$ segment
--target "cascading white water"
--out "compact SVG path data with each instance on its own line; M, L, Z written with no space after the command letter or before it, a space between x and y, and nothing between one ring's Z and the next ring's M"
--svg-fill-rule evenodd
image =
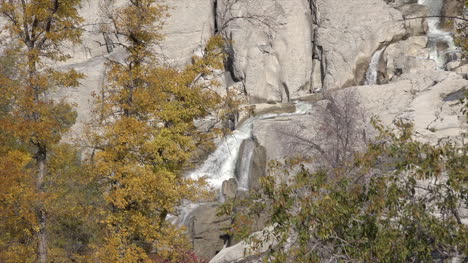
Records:
M205 177L210 186L216 189L220 189L224 180L228 180L235 177L235 169L240 147L243 141L251 137L253 125L256 121L260 120L269 119L286 116L301 115L306 114L311 108L311 104L300 102L296 104L296 111L293 113L271 114L267 114L254 117L248 119L236 130L219 144L217 148L208 158L203 164L203 165L188 175L190 178L195 179Z
M418 4L427 6L430 9L429 16L435 16L427 18L428 26L428 32L427 34L429 43L430 53L430 59L434 60L439 68L443 68L447 62L447 54L459 52L454 42L454 40L450 32L446 32L440 29L440 24L441 20L439 16L442 14L442 10L444 2L444 0L418 0ZM437 45L441 43L446 44L448 49L441 51Z
M366 73L366 76L365 85L373 85L377 84L378 72L378 68L380 59L382 55L384 48L382 48L374 53L374 54L369 65L369 67Z
M189 177L193 179L198 179L202 177L206 177L207 181L212 188L219 189L224 181L234 177L235 164L241 144L246 139L251 138L252 123L255 118L253 118L248 120L238 129L228 136L218 145L216 150L211 154L201 167L191 173Z
M311 104L303 102L299 102L295 104L296 108L295 112L291 113L271 114L267 114L254 117L248 119L236 130L219 144L217 148L200 167L188 175L189 178L196 179L205 177L210 186L218 190L221 188L223 181L228 180L235 177L235 169L241 145L243 141L251 138L253 126L256 121L281 117L300 115L307 114L312 108ZM169 220L175 224L187 226L191 217L191 213L201 205L201 204L187 202L178 208L178 216L171 215ZM242 169L238 188L242 190L248 190L250 164L241 165ZM248 152L245 161L250 163L253 155L253 148L251 149L252 156Z

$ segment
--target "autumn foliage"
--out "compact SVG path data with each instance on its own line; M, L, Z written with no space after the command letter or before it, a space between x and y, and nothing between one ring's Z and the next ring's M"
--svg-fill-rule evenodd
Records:
M157 57L153 55L152 49L161 38L158 32L158 22L166 9L152 0L130 1L126 6L106 11L113 26L106 29L121 40L117 44L125 49L128 55L124 59L108 61L107 82L101 93L96 96L96 122L92 125L99 128L89 137L98 150L91 160L92 170L104 188L102 192L106 205L103 209L103 219L101 223L105 230L103 245L98 248L97 257L102 262L130 262L149 261L147 253L152 252L169 261L179 261L181 255L177 255L177 251L187 251L189 245L181 230L166 220L167 216L174 213L176 208L183 200L196 198L198 193L203 190L202 184L182 177L182 173L200 145L206 142L206 135L197 130L194 124L194 120L208 115L222 100L217 94L205 88L206 84L196 82L199 77L223 66L223 54L220 50L221 40L215 37L207 44L204 57L193 57L193 63L180 70L160 64Z
M116 8L108 1L102 1L103 13L109 21L100 30L120 41L115 43L126 55L117 60L108 60L106 82L95 101L94 117L83 139L92 150L92 154L82 153L76 146L63 143L62 138L75 122L76 114L73 107L64 100L54 99L51 95L59 89L80 86L79 80L85 76L73 70L61 70L54 65L70 58L63 50L64 45L80 43L83 19L79 15L80 0L1 0L0 13L5 18L8 48L2 51L0 73L0 221L0 262L150 262L149 254L154 255L163 262L198 262L182 230L167 221L167 217L184 199L195 199L206 192L204 183L183 178L182 173L190 167L189 162L199 150L211 146L212 134L198 131L193 121L220 110L221 96L206 88L217 83L204 79L215 70L223 68L222 38L215 37L206 44L203 56L193 58L190 64L181 69L161 64L153 49L163 37L160 33L162 18L168 15L167 7L154 0L132 0Z

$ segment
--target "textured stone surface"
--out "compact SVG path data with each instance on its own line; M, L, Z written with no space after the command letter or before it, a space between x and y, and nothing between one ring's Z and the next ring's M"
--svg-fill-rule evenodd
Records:
M251 103L270 101L286 101L307 91L309 84L312 68L312 57L310 11L307 0L241 0L237 1L231 0L220 0L218 4L218 23L227 39L232 40L231 49L231 58L232 62L231 69L234 80L242 82Z
M258 121L254 124L253 131L253 136L260 146L265 147L266 159L267 164L270 160L281 159L298 155L305 153L298 151L297 147L301 142L291 137L292 134L299 130L305 129L306 130L312 132L312 128L315 122L313 115L306 115L302 116L292 116Z
M274 237L269 233L274 229L270 226L261 231L255 232L250 236L255 239L260 239L269 240L262 244L257 248L252 248L245 240L233 246L224 249L208 262L212 263L222 263L245 262L263 262L253 255L258 255L266 251L277 243ZM248 258L253 256L253 258Z
M162 42L160 46L164 61L172 65L180 66L191 61L191 57L195 54L199 54L201 49L209 38L214 34L215 19L214 14L214 1L210 0L166 0L165 2L168 6L170 15L166 20L163 27L163 33L165 38Z
M222 250L229 237L228 233L227 233L231 223L230 217L225 216L221 217L217 216L217 211L219 204L203 204L196 208L190 215L187 226L189 235L192 240L194 251L200 258L208 260L214 257L218 252Z
M461 116L460 107L456 101L447 96L464 88L468 88L468 81L459 74L440 71L428 71L424 73L420 72L414 75L410 74L403 76L400 81L384 85L353 87L360 93L362 102L369 112L373 114L377 114L386 125L391 125L396 118L401 118L412 121L415 126L416 137L423 141L433 143L437 143L439 139L450 137L456 137L467 131L466 120ZM420 76L417 80L413 77Z
M423 36L414 36L416 37L411 37L405 40L394 43L385 48L379 67L379 83L385 83L389 81L395 81L401 74L410 73L421 71L431 71L437 68L437 64L433 60L429 59L429 54L430 50L426 48L427 44L427 37Z
M383 1L379 0L363 0L353 1L331 0L318 0L317 4L319 12L319 21L315 36L316 45L323 50L323 55L321 59L325 73L323 81L323 86L328 89L340 88L344 86L351 86L358 85L362 80L373 53L384 45L402 38L406 33L403 23L397 21L402 19L401 13L397 10L392 8Z
M428 15L429 11L427 7L416 3L410 4L405 4L395 7L402 12L402 16L405 18L404 25L406 30L408 34L413 36L420 35L424 35L428 29L428 25L426 19L423 18L415 19L412 18L419 17L424 17Z

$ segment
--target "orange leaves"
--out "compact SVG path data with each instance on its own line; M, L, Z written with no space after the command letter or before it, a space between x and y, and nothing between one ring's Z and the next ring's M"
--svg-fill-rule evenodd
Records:
M82 0L13 0L0 2L0 12L5 19L12 43L15 48L9 49L6 54L16 59L13 63L11 72L0 71L0 81L10 83L5 88L7 92L0 95L3 106L0 118L1 135L7 139L8 144L0 155L0 162L7 161L13 166L3 167L9 172L1 179L17 181L18 188L13 185L3 185L2 193L10 194L4 198L17 200L13 205L3 208L12 213L1 220L13 224L6 223L0 239L5 238L7 243L26 245L27 251L41 253L41 262L46 261L47 253L46 222L48 209L52 195L47 192L47 186L58 176L47 171L48 161L47 157L51 150L74 123L76 116L71 106L64 101L57 101L48 98L52 89L56 87L64 87L77 86L82 75L73 70L66 72L55 71L50 64L57 61L62 61L68 58L60 49L65 42L78 43L82 32L78 25L82 22L77 9ZM33 157L28 160L15 159L9 154L18 149L27 156ZM1 247L0 253L12 251ZM37 239L31 234L36 234L43 237ZM19 253L24 250L18 249L14 253ZM15 227L22 231L15 232Z
M19 252L26 253L21 255L25 259L34 256L34 251L31 251L33 246L35 230L37 227L36 215L34 209L34 204L39 197L35 191L35 186L32 180L31 170L26 167L32 159L29 155L23 152L16 150L3 151L7 149L0 146L1 151L0 160L0 220L2 223L0 229L0 261L5 262L14 262L13 258L19 259Z

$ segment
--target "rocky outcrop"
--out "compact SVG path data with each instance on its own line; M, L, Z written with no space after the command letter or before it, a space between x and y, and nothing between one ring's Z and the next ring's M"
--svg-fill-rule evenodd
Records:
M380 0L366 0L352 1L330 0L318 0L317 3L319 14L318 26L315 30L315 44L318 49L323 50L321 59L322 67L325 71L322 73L323 77L323 87L327 89L333 89L352 86L362 83L366 71L373 53L385 45L394 42L403 38L407 33L402 22L402 14Z
M252 246L252 244L246 241L243 241L233 246L224 249L208 262L213 263L222 263L245 262L243 263L252 262L262 262L259 256L267 251L277 243L277 241L271 232L274 228L270 226L261 231L257 231L251 235L252 239L262 240L268 240L257 247Z
M414 36L416 37L411 37L405 40L394 43L385 48L379 66L378 71L379 83L383 84L391 81L395 81L401 74L412 73L420 71L431 71L437 68L436 62L430 59L429 56L430 50L426 48L428 41L426 36Z
M226 38L231 41L229 69L231 73L233 81L242 83L250 103L277 101L285 102L304 93L308 92L312 68L312 35L310 21L311 15L308 0L219 0L217 7L217 22L218 28Z
M396 118L402 118L414 122L416 135L420 140L432 143L437 143L440 139L456 137L467 131L466 120L461 116L460 107L457 103L456 99L451 99L449 95L468 87L468 81L459 74L434 70L403 75L400 81L383 85L369 87L369 86L354 87L354 89L359 92L362 102L370 113L378 114L385 125L391 125ZM418 79L413 78L418 75Z
M193 211L191 213L187 225L188 234L192 241L194 251L198 257L207 260L212 258L225 247L229 239L228 231L231 224L231 216L217 216L218 212L219 204L215 203L210 204L203 204L199 206Z
M236 170L235 172L237 180L240 182L240 186L245 190L251 190L259 188L259 181L260 177L264 176L267 167L266 152L264 147L258 144L254 139L248 139L242 142L239 152L239 155L236 164Z

